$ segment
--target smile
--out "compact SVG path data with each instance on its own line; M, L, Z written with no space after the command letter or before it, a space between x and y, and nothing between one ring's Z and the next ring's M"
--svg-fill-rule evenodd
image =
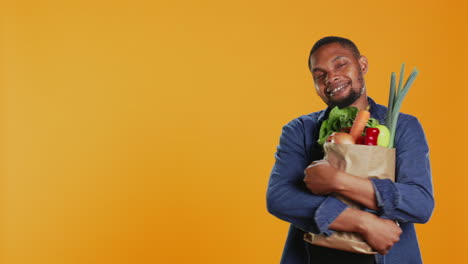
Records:
M331 96L335 95L333 94L336 93L344 89L348 84L348 83L345 84L341 85L337 87L331 91L328 91L327 89L328 94Z

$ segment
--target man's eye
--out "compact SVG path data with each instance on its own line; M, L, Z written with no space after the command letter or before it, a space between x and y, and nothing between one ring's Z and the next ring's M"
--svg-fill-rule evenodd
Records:
M316 79L317 80L321 79L326 75L324 74L317 76Z
M345 66L347 64L345 63L341 63L343 64L339 64L338 67L339 68L341 68Z

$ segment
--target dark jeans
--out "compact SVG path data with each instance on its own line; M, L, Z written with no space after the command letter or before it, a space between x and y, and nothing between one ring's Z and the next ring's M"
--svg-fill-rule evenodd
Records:
M329 248L321 247L306 243L308 244L307 248L309 257L308 264L340 264L342 263L347 264L375 264L375 260L374 255L361 254L344 251Z

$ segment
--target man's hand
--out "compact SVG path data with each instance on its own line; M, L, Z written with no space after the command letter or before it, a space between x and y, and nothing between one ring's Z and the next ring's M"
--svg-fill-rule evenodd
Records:
M363 238L374 250L383 255L387 254L391 247L398 241L402 231L393 220L383 219L371 213L357 209L351 208L347 208L330 224L329 228L336 231L353 232L359 233Z
M339 171L335 168L330 165L327 160L319 160L312 163L304 170L305 176L304 181L308 189L313 193L317 195L325 195L337 191L339 184Z
M388 253L388 252L395 243L399 241L399 238L402 233L401 228L394 221L380 218L374 215L370 215L372 216L368 218L364 222L360 233L369 245L380 254L384 255Z

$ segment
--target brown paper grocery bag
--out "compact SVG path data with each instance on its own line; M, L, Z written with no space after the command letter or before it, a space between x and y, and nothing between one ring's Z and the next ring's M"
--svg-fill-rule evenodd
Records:
M338 144L326 142L324 146L325 155L324 159L328 161L333 167L359 177L372 178L390 179L394 182L395 174L395 149L378 146L355 145L349 144ZM363 239L358 233L341 232L336 231L330 236L321 235L310 233L306 233L303 238L308 242L315 245L364 254L377 254ZM353 208L361 209L360 205L344 197L338 196L336 197Z

